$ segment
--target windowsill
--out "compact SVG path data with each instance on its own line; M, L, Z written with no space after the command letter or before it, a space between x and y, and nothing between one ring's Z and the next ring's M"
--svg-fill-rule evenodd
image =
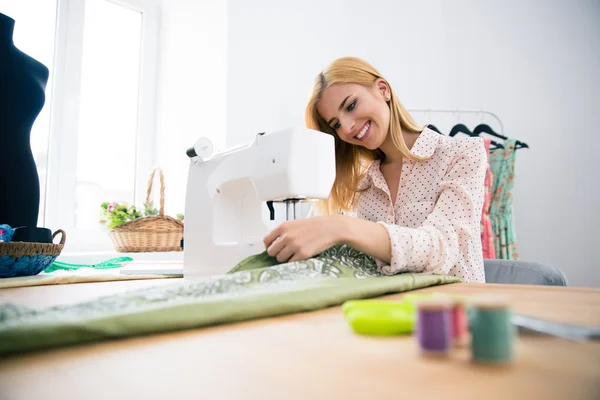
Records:
M154 252L132 253L121 253L114 251L90 251L88 252L66 252L61 254L56 260L59 261L72 264L95 264L115 258L122 257L130 257L135 261L183 261L183 252Z

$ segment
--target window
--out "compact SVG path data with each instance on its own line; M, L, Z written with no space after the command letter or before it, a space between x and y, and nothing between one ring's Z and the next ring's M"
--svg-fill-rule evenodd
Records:
M125 8L103 0L87 0L85 9L79 115L75 204L74 222L75 229L98 230L98 206L105 201L116 201L134 204L134 199L139 80L142 14L138 11Z
M50 80L47 86L45 107L36 120L32 133L32 146L39 172L42 195L38 225L53 229L64 229L68 235L65 251L95 251L112 249L110 238L99 222L100 204L104 201L123 201L140 206L145 199L146 181L154 163L155 123L154 119L157 79L158 18L160 0L0 0L1 10L15 20L15 45L50 68Z

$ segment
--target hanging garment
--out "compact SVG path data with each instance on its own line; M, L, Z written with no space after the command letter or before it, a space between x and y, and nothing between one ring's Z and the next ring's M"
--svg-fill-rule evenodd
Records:
M490 153L490 166L494 179L492 189L493 194L490 209L490 217L493 229L496 258L501 259L518 259L518 255L513 222L513 207L512 190L514 186L515 172L514 174L516 152L515 148L516 140L509 138L504 143L504 149L498 149Z
M484 139L484 143L488 157L488 167L486 173L484 184L485 186L484 195L484 199L481 222L481 236L483 255L483 259L495 259L496 255L494 241L494 237L490 215L490 209L492 197L493 179L493 174L489 165L490 159L490 148L492 140L490 139Z

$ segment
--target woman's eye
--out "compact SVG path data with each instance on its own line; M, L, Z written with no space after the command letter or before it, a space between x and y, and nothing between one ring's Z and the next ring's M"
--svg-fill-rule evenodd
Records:
M337 130L338 129L342 126L340 124L339 122L339 121L335 123L333 127L333 129Z
M356 100L353 101L353 102L348 105L347 110L349 112L350 112L354 109L356 104Z

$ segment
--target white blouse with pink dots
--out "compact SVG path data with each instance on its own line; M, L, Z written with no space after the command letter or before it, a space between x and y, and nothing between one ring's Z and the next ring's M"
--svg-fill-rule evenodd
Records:
M371 164L359 187L366 190L359 195L355 210L351 215L383 225L387 230L391 241L392 253L390 265L377 260L377 265L382 273L390 275L403 272L444 274L459 277L465 282L485 282L480 227L484 195L484 181L487 165L487 156L482 138L459 138L444 136L426 127L410 150L415 155L429 157L427 161L414 161L404 158L396 203L392 203L389 188L380 170L380 160Z

